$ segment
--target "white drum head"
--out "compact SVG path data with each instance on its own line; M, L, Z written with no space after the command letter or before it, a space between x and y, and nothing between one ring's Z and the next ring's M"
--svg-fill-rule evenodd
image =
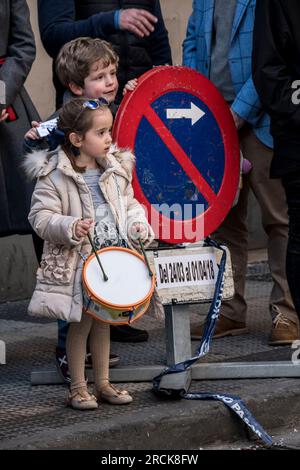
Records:
M116 249L109 249L99 253L99 257L103 266L104 270L108 277L108 281L104 282L102 271L95 256L90 260L85 270L85 284L91 294L104 301L115 306L133 306L138 304L143 301L150 291L152 286L152 277L149 276L149 272L145 264L140 258L129 252Z

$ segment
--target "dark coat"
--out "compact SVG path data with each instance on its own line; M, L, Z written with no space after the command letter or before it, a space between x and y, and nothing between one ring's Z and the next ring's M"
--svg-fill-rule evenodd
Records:
M172 64L171 51L167 31L164 24L159 0L66 0L62 1L54 0L39 0L38 4L39 10L39 23L42 41L45 48L49 55L55 59L61 47L70 40L83 36L98 37L106 40L113 45L120 58L118 74L119 91L116 103L120 102L124 86L128 80L138 77L148 70L157 65ZM157 16L158 20L153 33L148 37L140 38L129 32L117 30L114 22L115 12L121 9L135 8L144 9ZM61 106L63 90L54 73L54 82L58 95L57 106Z
M300 30L299 26L300 12L300 0L257 0L254 34L253 61L253 79L260 98L266 110L271 115L271 130L274 140L274 157L271 168L271 176L278 177L296 170L300 170L300 102L299 98L300 60Z
M35 46L33 33L30 24L28 7L25 0L1 0L0 5L0 57L6 59L0 70L0 78L5 84L6 91L5 103L0 104L0 110L12 106L16 114L16 120L0 123L0 236L15 234L31 233L32 231L27 219L30 207L30 202L32 191L32 186L28 184L20 167L22 155L22 148L24 135L31 126L31 121L38 118L37 112L23 86L35 57Z

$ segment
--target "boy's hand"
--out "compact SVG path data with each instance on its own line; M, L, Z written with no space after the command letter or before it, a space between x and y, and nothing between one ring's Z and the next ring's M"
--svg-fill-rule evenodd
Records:
M84 220L80 220L76 223L75 230L75 235L77 238L81 238L86 236L89 232L91 226L93 222L93 220L91 219L82 219Z
M130 8L129 9L121 10L120 15L120 29L129 31L140 37L149 36L154 30L153 24L157 23L157 18L146 10L142 9Z
M138 83L137 79L131 79L133 80L129 80L126 84L123 90L123 96L129 91L133 91L136 87Z
M36 121L32 121L31 123L32 127L25 135L24 138L26 139L35 140L39 140L41 139L37 133L36 130L37 127L39 127L40 123Z
M143 223L135 223L131 226L130 231L130 238L135 241L140 240L144 241L147 239L148 235L148 230L145 224Z
M6 121L6 119L7 119L9 115L6 110L7 109L3 109L0 115L0 123Z

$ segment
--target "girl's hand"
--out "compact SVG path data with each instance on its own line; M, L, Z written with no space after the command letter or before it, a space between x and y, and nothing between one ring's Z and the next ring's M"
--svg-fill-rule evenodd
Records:
M26 139L35 140L39 140L42 138L37 134L36 129L38 126L39 128L40 123L36 121L33 121L31 122L32 128L25 134L24 138Z
M0 123L6 121L6 119L7 119L9 115L6 110L7 109L3 109L0 115Z
M89 232L91 226L93 222L93 220L91 219L82 219L84 220L80 220L76 223L75 230L75 235L77 238L81 238L86 236Z
M147 239L148 235L148 230L145 224L143 223L135 223L131 226L130 233L130 238L133 240L140 240L144 241Z
M137 79L131 79L133 80L129 80L126 84L123 90L123 96L129 91L133 91L136 87L138 83Z

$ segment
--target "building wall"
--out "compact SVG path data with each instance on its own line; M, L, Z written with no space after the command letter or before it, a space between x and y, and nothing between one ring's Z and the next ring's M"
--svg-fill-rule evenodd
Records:
M30 236L14 236L1 239L0 250L1 267L0 272L0 302L21 299L30 297L34 287L37 264ZM51 60L42 47L38 30L37 17L37 0L28 0L31 14L31 20L37 44L37 57L27 81L26 86L40 114L42 119L46 119L54 110L54 89L52 83ZM161 0L162 9L169 34L174 64L179 66L182 61L182 51L181 46L185 35L187 20L192 8L192 0ZM265 239L259 223L259 209L252 198L249 213L250 241L250 248L262 248L265 244Z

